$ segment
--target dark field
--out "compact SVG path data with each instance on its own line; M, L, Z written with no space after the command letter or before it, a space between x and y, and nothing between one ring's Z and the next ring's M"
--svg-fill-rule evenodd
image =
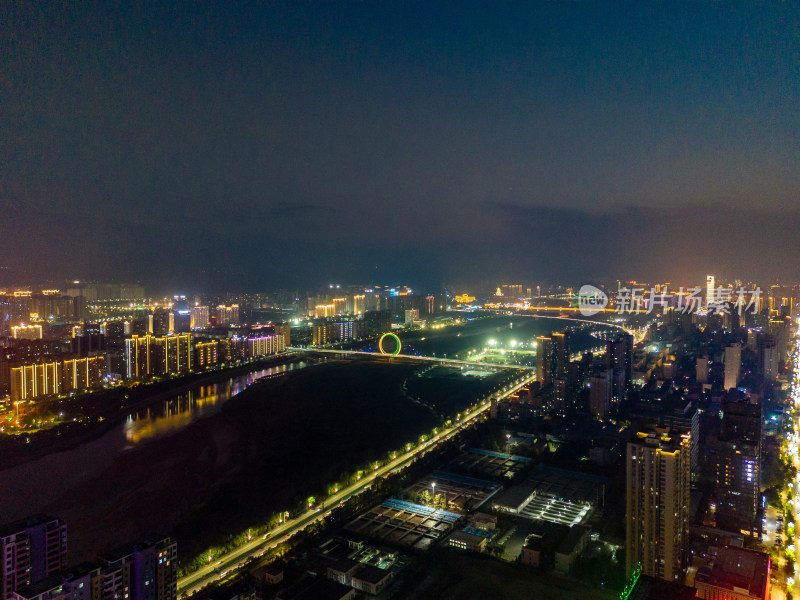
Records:
M489 598L496 600L525 598L555 600L617 600L620 590L607 590L585 585L575 579L548 574L539 574L535 568L499 561L484 555L472 554L446 547L437 547L427 553L425 560L418 562L401 574L400 593L395 596L404 600L430 599L443 600L483 600Z
M398 333L405 348L404 353L409 353L409 348L423 355L452 358L466 358L466 352L473 349L486 347L490 339L496 340L500 346L507 346L513 340L519 343L533 341L538 336L582 325L573 321L549 318L520 317L485 317L442 329L427 329ZM589 335L589 329L578 329L573 332L571 343L574 353L598 345L598 341ZM598 328L602 329L605 325L598 321Z
M103 474L74 488L46 508L69 522L70 562L91 557L95 553L157 531L176 533L181 557L188 558L213 543L225 542L231 535L265 522L274 512L293 508L353 472L355 467L377 460L440 423L436 412L462 409L493 382L470 378L442 381L446 394L436 385L414 393L420 399L414 402L403 394L403 382L414 381L420 365L368 360L327 362L256 385L228 401L220 413L196 422L171 437L158 440L119 456Z

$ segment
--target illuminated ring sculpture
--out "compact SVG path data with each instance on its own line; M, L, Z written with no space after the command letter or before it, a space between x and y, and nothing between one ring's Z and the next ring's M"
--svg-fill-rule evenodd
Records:
M381 354L394 356L398 355L402 347L401 341L398 336L393 333L384 333L379 340L379 350ZM397 345L396 349L392 352L387 352L384 350L383 343L384 339L388 336L395 340Z

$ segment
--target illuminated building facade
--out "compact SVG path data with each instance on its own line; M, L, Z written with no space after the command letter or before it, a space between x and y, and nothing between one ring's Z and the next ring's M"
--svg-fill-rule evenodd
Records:
M523 286L520 284L504 284L499 287L503 296L514 298L518 298L522 297L523 293Z
M102 387L103 379L107 370L106 365L106 359L105 355L97 355L89 357L68 359L63 361L62 374L62 390L65 392L77 390Z
M554 377L567 378L570 360L570 338L568 330L563 332L556 332L552 334L554 357Z
M341 315L346 314L347 310L347 303L346 298L334 298L332 301L334 315Z
M11 327L12 337L15 339L38 340L43 338L42 325L26 325L23 324Z
M196 342L194 345L194 363L196 368L206 368L218 365L219 363L219 342L215 340L214 341Z
M735 343L725 348L724 357L724 390L728 390L737 387L741 368L741 347L739 343Z
M706 295L706 308L713 304L715 300L715 278L712 274L707 276Z
M357 294L353 296L353 313L357 315L361 314L366 311L365 294Z
M252 338L248 338L246 342L247 346L248 356L252 358L272 355L284 351L283 337L278 335L264 336Z
M144 377L150 374L150 343L153 338L148 335L142 336L134 335L125 341L126 349L125 348L127 373L127 378L139 378Z
M289 323L279 323L272 326L274 334L282 336L284 348L291 345L291 327Z
M10 384L11 398L13 402L25 400L31 400L42 396L60 394L62 387L62 372L63 366L60 360L12 367L10 371Z
M230 306L222 305L217 306L217 325L231 325L239 323L239 304L234 304Z
M536 377L542 388L552 385L553 371L552 362L553 364L553 340L548 336L539 336L537 339L537 358Z
M314 314L315 318L323 318L332 317L336 314L335 311L335 304L319 304L314 307Z
M670 435L668 428L656 428L655 432L637 432L637 437L627 445L626 468L626 573L631 574L639 563L643 574L670 581L682 581L688 558L689 532L690 460L690 434Z
M346 321L342 322L335 323L336 329L336 338L340 341L345 341L353 339L355 337L358 330L357 322L351 321Z
M105 353L89 357L73 357L62 360L45 359L25 364L19 364L10 368L10 389L12 401L31 400L42 396L59 394L65 392L102 387L104 377L107 371L107 361Z
M192 367L192 353L191 334L179 334L159 337L147 335L143 336L135 335L126 340L126 356L127 378L135 378L175 374L189 371Z
M336 340L337 339L337 328L335 323L325 323L327 324L314 325L312 329L312 345L324 345Z
M158 357L161 362L160 366L161 374L173 374L187 372L192 368L191 334L182 334L180 335L170 335L163 337L163 353Z
M246 343L244 339L239 337L231 337L219 341L219 359L221 363L231 363L246 359L247 354Z
M190 329L196 329L208 327L210 321L209 306L195 306L191 308Z

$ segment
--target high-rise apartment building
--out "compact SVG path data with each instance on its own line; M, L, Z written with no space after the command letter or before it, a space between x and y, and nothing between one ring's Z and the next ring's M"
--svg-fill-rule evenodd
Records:
M347 302L346 298L334 298L331 302L333 306L334 315L341 315L346 314L347 310Z
M762 407L760 403L737 398L726 398L723 404L723 416L722 429L716 443L716 486L715 490L716 504L715 518L717 527L751 536L758 536L759 529L756 516L759 508L762 423Z
M103 600L175 600L177 596L177 545L171 537L154 541L147 541L116 550L103 557L102 578Z
M325 323L323 324L314 325L312 329L312 345L324 345L332 342L338 339L337 323Z
M626 571L631 574L639 564L643 574L671 581L682 581L687 563L689 539L690 449L690 434L674 435L666 428L658 428L654 431L638 433L635 439L627 444L626 473Z
M373 336L379 336L387 332L391 331L392 318L391 311L387 310L378 310L376 311L367 311L364 315L364 326L366 330L366 335Z
M58 518L42 515L38 515L0 526L0 600L8 600L12 591L39 581L54 574L66 566L67 536L67 525Z
M570 360L570 336L568 331L556 332L552 334L554 357L554 377L563 378L567 377Z
M239 304L234 304L230 306L222 305L217 306L217 325L223 326L224 325L233 325L239 323Z
M279 323L271 326L275 334L283 337L283 344L285 348L291 345L291 327L290 323Z
M137 378L180 373L191 370L192 364L191 333L159 337L153 336L139 336L135 335L126 340L126 365L128 378Z
M219 364L219 345L217 340L210 341L196 342L194 345L194 363L196 367L201 369L210 367Z
M612 340L607 343L606 354L606 366L612 370L612 388L611 392L613 403L618 404L624 400L626 391L632 380L633 366L633 336L626 332L621 332Z
M357 294L353 296L353 313L357 315L361 314L366 311L365 304L365 294Z
M79 358L77 357L69 359L63 361L62 372L62 390L65 392L76 390L96 388L101 387L103 383L103 379L107 371L106 355L96 355L94 356Z
M779 365L779 357L777 343L773 335L759 334L757 339L759 359L758 367L759 369L759 374L763 376L765 381L772 382L777 378Z
M539 336L537 339L537 364L536 371L537 381L539 381L542 388L552 385L553 373L553 340L548 336Z
M715 278L712 274L707 276L706 293L706 308L713 305L715 301Z
M326 318L335 316L336 313L334 304L319 304L315 305L314 312L313 314L315 318Z
M60 574L46 578L40 582L19 588L10 594L10 600L104 600L102 596L101 575L101 569L99 565L91 563L82 563Z
M208 306L195 306L191 308L190 325L191 329L206 328L209 324L210 318Z
M166 309L156 309L149 317L150 323L149 332L159 338L175 331L174 320L175 316L173 311Z
M260 336L247 339L247 346L248 356L255 358L272 355L284 351L283 337L279 335L272 335L268 336Z
M595 418L604 419L608 416L610 408L612 392L612 369L603 369L592 374L590 378L590 398L589 396L590 411Z
M50 360L39 363L22 365L10 368L10 392L12 401L30 400L41 396L59 394L62 390L63 365L61 361Z
M727 390L737 387L741 368L741 344L735 343L725 348L724 359L724 389Z

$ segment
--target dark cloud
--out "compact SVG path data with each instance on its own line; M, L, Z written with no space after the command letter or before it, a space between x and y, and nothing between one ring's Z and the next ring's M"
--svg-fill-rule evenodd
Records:
M553 3L496 6L399 3L128 3L53 3L7 2L0 5L0 132L0 230L8 262L37 275L143 276L164 281L260 285L383 278L436 283L453 278L479 279L502 274L559 281L587 277L687 277L713 270L786 276L799 257L793 233L800 196L800 7L698 5L679 12L668 6Z

